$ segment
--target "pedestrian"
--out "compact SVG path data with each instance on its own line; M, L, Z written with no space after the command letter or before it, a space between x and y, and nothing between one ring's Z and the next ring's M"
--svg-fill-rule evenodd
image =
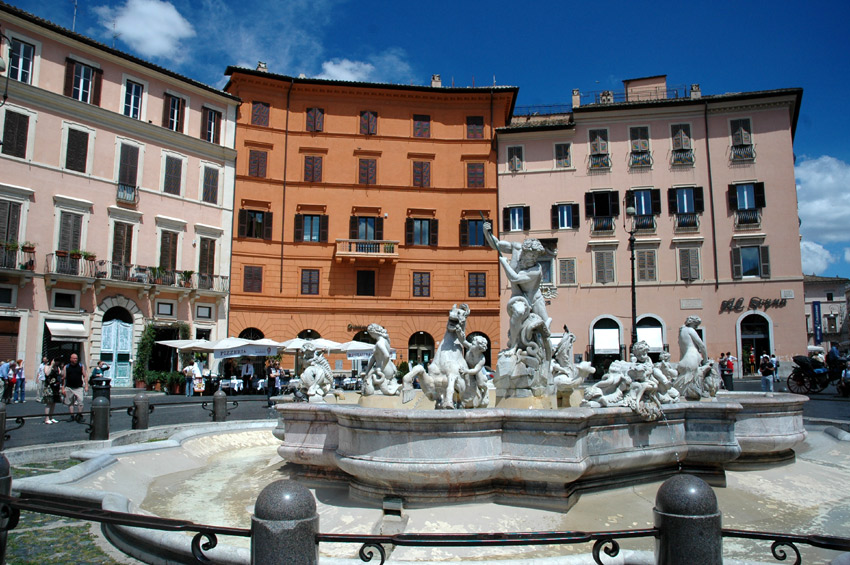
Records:
M39 366L37 373L37 401L42 403L44 392L44 384L46 377L46 371L50 365L47 356L43 356L42 362Z
M763 354L760 361L759 370L761 374L761 388L763 392L773 392L774 390L773 383L774 367L768 355L767 354Z
M15 374L14 396L13 399L14 403L25 403L25 376L23 366L23 359L18 359Z
M105 364L103 360L99 360L95 367L92 371L90 377L92 379L100 377L108 380L112 380L106 376L106 371L109 371L109 366Z
M774 368L774 378L775 382L779 382L780 379L779 374L780 363L776 356L774 352L770 357L772 364L773 362Z
M3 384L2 399L5 404L11 403L10 402L15 379L16 365L17 365L15 360L9 360L0 364L0 378Z
M88 380L84 366L79 363L79 356L75 353L70 354L70 362L66 365L62 371L62 395L66 404L68 404L71 415L71 421L75 421L75 406L78 417L82 417L84 396L88 389Z
M266 389L267 403L270 408L272 405L271 398L275 382L275 373L274 364L273 360L268 360L266 368L266 384L265 382Z
M183 368L183 373L185 381L185 396L189 397L193 396L194 380L192 365L188 365Z
M241 370L241 376L243 383L243 393L247 394L250 390L250 389L254 375L254 368L252 363L246 358L243 363Z
M45 362L45 377L42 396L42 401L45 405L45 417L44 424L54 424L59 422L53 418L56 402L61 402L62 399L60 391L61 385L60 371L56 360L53 360L49 363Z
M724 387L727 391L731 391L733 389L732 380L732 373L729 368L729 364L725 355L722 351L718 360L718 365L722 382Z

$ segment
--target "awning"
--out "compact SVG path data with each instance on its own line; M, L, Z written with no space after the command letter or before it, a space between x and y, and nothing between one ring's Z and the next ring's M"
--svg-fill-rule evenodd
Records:
M609 329L595 328L593 331L593 343L594 353L599 354L620 354L619 329Z
M46 321L45 323L50 332L51 337L54 341L77 342L86 342L89 336L84 324L82 322L58 321Z
M638 341L645 341L649 346L651 352L659 352L663 351L663 346L662 329L659 327L639 327L637 329L637 337Z

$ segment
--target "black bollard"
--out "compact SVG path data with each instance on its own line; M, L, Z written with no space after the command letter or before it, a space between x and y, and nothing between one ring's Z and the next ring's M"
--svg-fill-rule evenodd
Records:
M319 530L319 518L314 497L308 489L295 481L287 480L280 480L267 485L257 498L251 522L251 563L269 565L313 565L318 563L318 545L315 538Z
M227 395L220 389L213 394L213 422L222 422L226 421L227 411Z
M7 411L6 404L0 401L0 452L4 449L5 444L6 416Z
M111 391L111 379L100 376L91 379L92 387L92 397L93 399L101 397L111 400L110 389Z
M109 440L109 430L110 404L108 399L104 397L93 398L91 409L91 423L90 440Z
M722 564L722 521L715 494L709 485L702 480L692 475L680 474L669 479L663 483L657 492L655 506L653 510L655 526L660 531L656 543L656 565L674 565L684 563L692 565L707 565Z
M6 560L5 561L7 543L8 529L13 529L17 524L17 513L12 512L7 516L0 516L0 563L5 564ZM11 468L8 460L4 454L0 453L0 493L4 496L10 496L12 484Z
M140 393L135 396L133 401L134 405L129 411L132 418L132 429L137 430L144 430L148 429L150 408L150 401L148 396L144 393Z

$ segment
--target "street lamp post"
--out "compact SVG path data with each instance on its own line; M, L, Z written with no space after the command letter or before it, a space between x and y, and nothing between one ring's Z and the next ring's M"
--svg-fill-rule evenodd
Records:
M632 320L631 327L631 347L633 348L635 343L637 343L637 329L636 325L637 321L636 306L636 285L635 262L635 219L636 209L632 206L626 207L626 214L631 221L629 232L629 245L631 268L631 316Z

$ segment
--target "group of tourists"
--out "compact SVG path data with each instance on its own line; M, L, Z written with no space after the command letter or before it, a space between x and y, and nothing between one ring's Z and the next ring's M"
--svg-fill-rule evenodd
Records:
M68 364L62 364L60 359L50 359L45 355L38 368L36 377L38 399L45 405L44 412L45 417L44 424L49 425L59 422L53 417L56 403L63 403L68 406L72 420L82 415L84 396L88 389L88 377L85 366L79 362L79 356L75 353L71 353ZM101 360L92 372L92 378L102 374L107 368ZM10 372L9 362L0 365L0 377ZM9 386L8 379L3 379L7 388ZM21 392L21 402L25 401ZM17 388L15 394L17 398Z
M11 359L0 364L0 379L2 382L2 399L4 403L8 404L12 402L17 403L25 403L25 376L22 359L15 360Z

